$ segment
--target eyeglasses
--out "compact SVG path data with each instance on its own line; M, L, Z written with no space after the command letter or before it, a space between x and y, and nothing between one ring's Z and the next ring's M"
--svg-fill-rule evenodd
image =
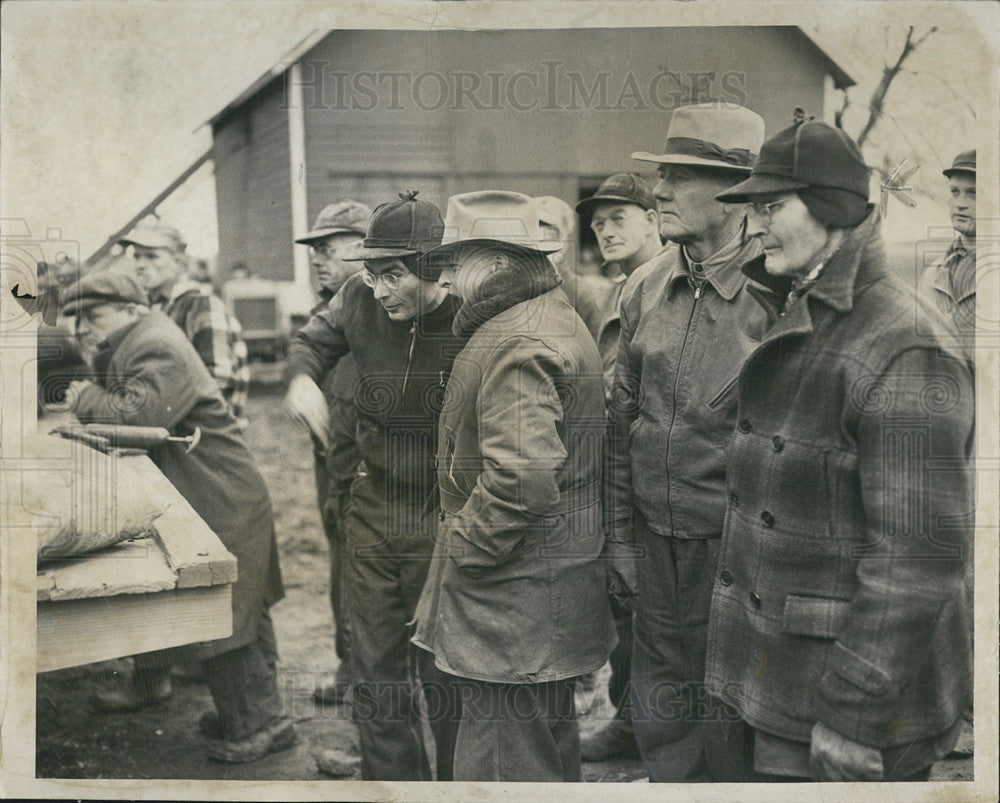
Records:
M362 281L370 288L374 290L381 279L388 291L394 291L399 288L401 280L405 274L390 273L390 272L375 274L366 268L361 271Z
M762 218L765 223L770 224L772 217L772 208L784 205L788 199L783 199L767 203L753 202L748 205L754 213L754 214Z

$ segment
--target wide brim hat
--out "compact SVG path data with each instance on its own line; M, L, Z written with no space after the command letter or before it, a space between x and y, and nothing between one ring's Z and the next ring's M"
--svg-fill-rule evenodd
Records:
M943 171L943 175L950 178L953 174L967 174L976 177L976 149L971 149L958 154L955 158L951 167Z
M336 234L358 234L365 237L372 210L367 205L352 200L348 200L329 205L320 212L312 229L304 235L295 239L295 243L308 244Z
M538 204L526 194L496 190L487 190L459 194L449 198L444 223L444 235L440 246L427 253L436 256L449 253L461 246L505 246L546 254L561 250L566 246L564 242L542 239L539 223Z
M385 203L376 208L369 222L365 239L341 258L345 261L357 261L404 257L425 254L440 244L444 227L440 212L434 203L415 199L419 191L414 190L399 194L399 199Z
M809 121L796 124L780 131L763 144L760 155L749 178L715 196L716 200L725 203L743 203L755 196L815 188L848 192L867 200L869 190L870 170L857 143L842 130L819 121Z
M150 305L147 292L133 275L119 269L112 268L95 271L84 276L61 292L62 314L71 316L80 314L98 306L117 303L137 304L145 306Z
M706 103L679 107L672 114L668 126L666 142L662 152L658 154L641 151L632 153L630 158L660 164L677 164L709 167L749 173L760 151L764 138L764 119L754 112L741 106L722 103Z

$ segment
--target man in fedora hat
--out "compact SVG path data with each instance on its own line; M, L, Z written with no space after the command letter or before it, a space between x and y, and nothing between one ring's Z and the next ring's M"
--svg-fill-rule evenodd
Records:
M939 310L952 319L969 364L974 365L976 288L976 150L963 151L956 156L951 167L942 172L948 178L949 202L952 223L957 235L944 257L938 260L925 271L920 281L921 288L933 301Z
M417 713L419 708L411 680L414 667L420 676L436 741L437 780L450 780L453 750L447 686L423 651L409 651L409 625L427 573L437 524L434 463L439 399L462 341L451 332L458 304L437 282L441 266L426 259L426 252L440 243L444 223L437 208L413 191L377 208L369 221L365 239L346 259L363 262L363 271L348 278L332 300L293 337L289 350L289 388L285 399L290 411L322 444L329 440L329 412L319 383L344 355L353 354L359 376L353 399L358 415L357 444L365 469L352 483L343 522L346 545L343 594L346 600L353 695L352 715L360 731L362 777L367 780L430 780L431 776ZM333 750L318 756L320 770L335 775L349 769Z
M708 691L733 707L741 718L728 729L735 744L747 737L732 779L804 779L846 781L927 780L932 763L954 748L971 695L970 612L961 581L970 554L973 504L970 460L974 409L972 378L959 349L952 346L950 323L887 264L878 214L868 202L869 170L856 143L840 129L811 120L786 128L765 143L750 179L718 195L724 203L749 203L748 235L761 242L764 254L743 268L760 283L755 290L772 324L744 361L738 382L739 420L727 452L728 509L712 597L706 675Z
M706 721L712 714L703 710L704 657L709 601L726 506L724 449L736 421L735 385L742 360L752 349L766 322L760 307L750 295L740 265L760 252L758 244L746 239L744 205L719 203L714 196L747 176L763 141L764 123L758 114L737 105L701 104L677 108L671 117L662 153L633 153L633 158L658 164L659 181L654 188L660 233L669 243L660 254L630 275L620 302L620 334L609 420L607 468L605 474L605 516L612 591L635 610L631 700L634 733L645 766L653 781L683 781L706 772Z
M330 410L328 443L325 447L313 436L315 474L320 514L330 553L330 598L335 630L335 648L338 664L335 676L316 683L315 697L322 703L338 703L344 700L350 687L347 622L343 611L341 594L344 548L341 519L350 485L356 473L359 459L356 443L357 417L353 401L358 376L352 355L346 354L320 383ZM312 229L294 242L308 246L310 263L320 301L309 313L313 315L322 311L347 279L361 269L361 262L344 260L364 238L372 211L367 205L353 200L346 200L328 205L321 210Z
M142 221L126 236L119 240L120 246L131 247L136 276L148 292L153 306L159 308L182 329L216 382L238 421L244 426L243 412L248 395L250 378L247 350L239 323L226 311L224 302L210 286L193 280L188 275L190 264L185 241L177 229L161 220Z
M561 278L545 256L561 245L540 238L536 203L524 194L483 190L449 198L444 244L430 253L448 263L439 280L462 299L453 330L467 342L455 360L440 419L437 470L443 516L431 569L418 609L414 643L432 653L437 666L461 684L462 706L455 751L455 779L484 781L580 781L579 729L574 706L574 679L604 664L615 639L601 562L600 485L604 412L602 375L596 345L559 286Z
M179 437L201 431L198 447L188 453L181 444L169 443L150 450L150 458L238 561L238 576L232 588L232 636L180 649L180 655L198 658L216 710L203 715L198 726L207 738L208 758L229 763L249 762L291 747L297 739L291 718L283 716L276 675L277 649L268 608L284 596L268 490L246 445L244 435L224 401L217 384L182 331L162 312L149 309L146 291L129 273L104 269L88 274L66 290L64 312L77 318L76 333L86 353L93 355L94 382L74 382L68 395L75 415L81 422L163 427ZM170 695L169 663L154 658L163 652L136 656L136 672L112 700L118 710L159 703Z

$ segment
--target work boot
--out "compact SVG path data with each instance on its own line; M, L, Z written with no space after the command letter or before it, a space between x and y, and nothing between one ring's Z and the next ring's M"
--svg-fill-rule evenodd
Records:
M607 761L616 758L639 758L639 753L630 721L624 718L617 716L602 729L580 739L581 759L590 762Z
M332 777L349 777L360 771L360 757L352 756L342 750L336 749L325 749L314 755L317 768L322 774Z
M351 677L346 661L342 661L339 665L331 682L326 674L316 686L314 697L317 702L328 704L339 704L347 701L351 688Z
M270 724L254 733L245 739L239 741L211 738L206 738L206 751L209 759L223 763L246 763L258 760L269 754L289 749L298 742L293 720L287 717L276 717ZM206 718L203 714L199 727Z
M119 679L116 687L103 689L94 693L89 701L96 712L113 713L133 711L166 701L172 696L172 690L169 673L169 666L164 669L155 671L135 671L128 679Z

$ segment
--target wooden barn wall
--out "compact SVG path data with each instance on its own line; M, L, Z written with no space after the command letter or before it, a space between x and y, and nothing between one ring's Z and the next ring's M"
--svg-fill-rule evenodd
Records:
M653 166L629 159L631 151L661 149L672 108L685 103L716 99L742 103L764 116L768 136L789 124L796 105L820 118L823 110L824 58L801 32L791 27L696 28L472 32L333 31L302 59L308 223L324 205L339 199L354 198L374 206L407 189L419 189L422 197L443 206L450 194L489 187L561 197L572 205L587 188L611 173L630 170L653 176ZM292 270L285 79L278 79L252 101L248 118L235 117L216 127L220 270L241 259L268 278L291 280ZM479 77L480 87L461 98L455 96L460 81L467 87ZM421 109L412 91L418 76L422 82ZM661 72L680 76L660 78L654 103L652 84ZM511 97L507 84L520 72L516 90ZM443 76L446 98L439 102L441 80ZM534 106L522 112L511 101Z
M277 81L216 128L214 136L216 151L215 160L219 239L218 273L224 281L235 262L244 262L258 277L290 281L294 278L293 259L287 110L281 109L284 89L281 81Z
M629 159L632 150L656 150L663 144L671 108L693 100L674 100L682 93L693 94L698 81L702 99L739 100L765 117L768 136L790 123L795 105L819 117L823 109L823 62L813 45L796 28L696 28L477 32L333 31L303 59L309 218L333 200L350 196L374 205L407 188L421 188L421 195L442 205L450 194L484 188L516 190L532 195L554 194L573 204L582 185L615 172L630 170L653 175L652 166ZM531 111L514 109L506 85L518 72L536 76L516 78L513 101L522 105L537 101ZM459 81L469 88L476 79L459 77L463 73L480 77L479 89L458 99ZM682 79L659 78L655 103L651 86L661 71L677 74ZM430 73L444 76L449 98L439 103L440 80ZM414 99L414 81L420 82L422 109ZM629 98L631 88L638 88L638 99ZM489 81L501 81L496 92ZM599 90L588 102L584 95Z

